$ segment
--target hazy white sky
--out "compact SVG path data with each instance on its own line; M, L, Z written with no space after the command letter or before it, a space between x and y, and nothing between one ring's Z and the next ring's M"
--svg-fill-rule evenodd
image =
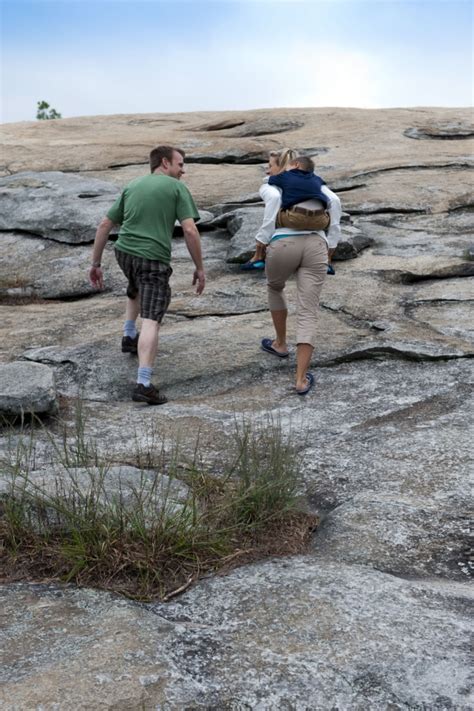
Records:
M209 2L198 0L2 0L2 122L35 119L37 100L46 100L66 117L82 115L313 106L346 106L371 108L405 106L467 106L473 103L473 22L471 0L217 0Z

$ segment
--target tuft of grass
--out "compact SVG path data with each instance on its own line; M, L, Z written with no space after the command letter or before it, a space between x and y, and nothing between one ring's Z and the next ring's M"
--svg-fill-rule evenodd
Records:
M157 598L167 600L186 589L203 575L217 571L224 572L239 564L271 555L285 555L304 551L317 524L316 518L302 511L298 492L300 481L300 460L290 435L284 436L280 422L269 419L260 425L244 420L237 422L225 456L206 466L198 435L192 457L185 457L178 438L168 439L153 427L144 440L135 439L135 457L131 463L138 467L136 481L116 480L112 460L100 454L97 442L88 435L82 404L78 401L71 424L57 423L59 438L52 435L40 421L23 424L19 432L12 432L11 443L1 464L4 492L0 499L0 559L3 563L2 580L59 580L111 590L142 600ZM39 443L49 438L51 455L45 468L43 460L39 475Z
M266 525L271 521L295 510L298 499L298 487L300 479L300 464L295 448L283 434L281 423L272 419L260 426L255 426L251 421L244 421L236 427L234 438L237 456L228 473L228 480L233 482L234 495L231 508L231 515L237 526L256 530Z
M45 300L37 294L27 279L23 278L15 274L4 277L0 277L0 304L9 305L24 305L34 303L44 303Z

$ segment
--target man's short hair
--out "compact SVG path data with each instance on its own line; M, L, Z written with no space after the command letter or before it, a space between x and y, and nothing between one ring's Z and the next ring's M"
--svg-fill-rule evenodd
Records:
M150 166L150 171L153 173L155 169L159 167L165 157L170 163L173 158L173 152L177 152L181 154L184 160L185 156L185 153L182 149L171 146L166 145L162 145L155 148L151 151L149 156Z
M306 156L298 156L291 162L294 164L298 163L301 170L308 172L314 172L315 167L314 162L310 157Z

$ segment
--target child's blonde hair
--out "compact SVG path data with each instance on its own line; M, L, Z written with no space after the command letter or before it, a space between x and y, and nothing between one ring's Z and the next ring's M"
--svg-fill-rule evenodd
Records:
M297 153L295 150L286 148L278 152L276 151L271 151L269 155L270 157L274 158L277 165L280 169L280 172L284 172L292 162L294 162L297 157Z

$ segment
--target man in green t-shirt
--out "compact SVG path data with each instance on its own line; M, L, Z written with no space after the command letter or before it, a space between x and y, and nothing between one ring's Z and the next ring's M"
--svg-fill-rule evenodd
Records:
M139 363L137 382L132 395L133 400L153 405L163 404L168 401L151 382L152 371L158 347L158 335L161 322L170 302L171 293L169 285L172 235L176 219L181 223L187 248L195 265L192 285L197 284L197 293L201 294L205 285L205 276L202 261L200 237L194 221L200 218L189 189L179 180L184 173L184 151L169 146L159 146L150 152L150 174L137 179L128 184L100 224L96 233L89 276L92 286L102 289L104 285L101 258L113 226L120 225L119 237L115 245L115 257L128 280L126 314L122 347L123 352L138 353ZM137 333L135 323L139 312L142 318L141 333Z

